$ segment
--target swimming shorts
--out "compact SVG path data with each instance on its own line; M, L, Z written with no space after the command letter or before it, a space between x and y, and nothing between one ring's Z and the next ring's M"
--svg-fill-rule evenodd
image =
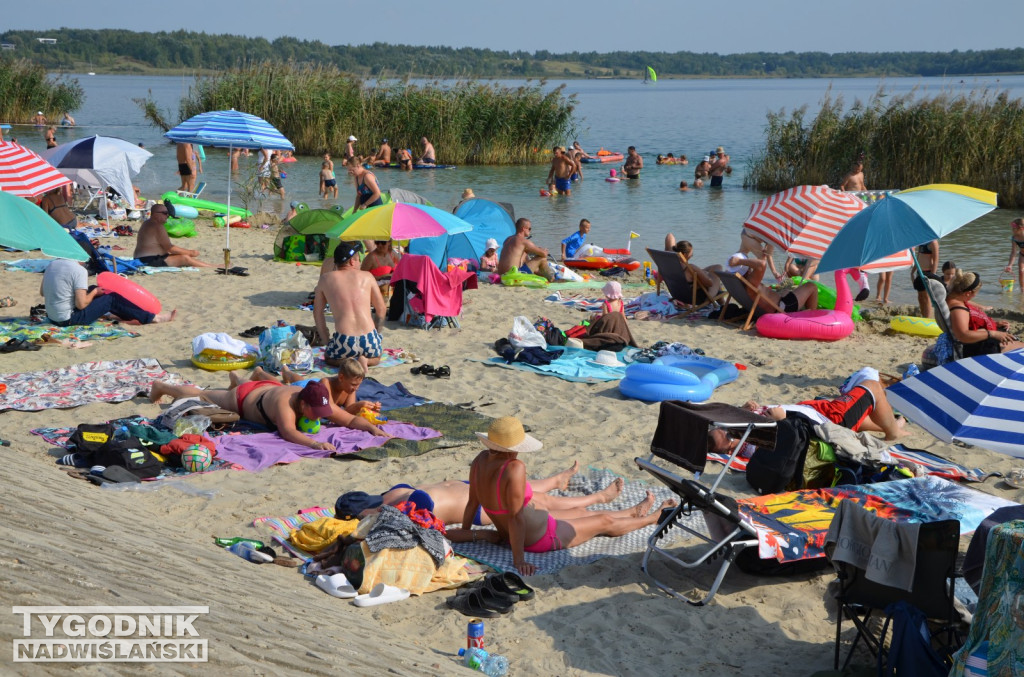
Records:
M571 190L571 180L567 178L556 178L555 183L556 189L561 192L567 191Z
M799 300L794 292L790 291L780 299L780 309L785 313L796 312L799 308Z
M723 176L712 176L710 180L710 187L721 187L723 184Z
M805 401L797 404L811 407L820 413L833 423L856 431L863 421L872 411L875 403L872 393L862 386L856 386L849 393L833 400L815 400Z
M627 172L626 177L628 179L639 179L640 174L628 174Z
M147 256L138 258L144 265L154 267L167 267L166 258L167 260L168 255L155 255L153 256Z
M192 171L190 167L187 163L178 163L179 171L180 176L192 176Z
M570 180L573 182L579 181L582 177L577 173L575 173L571 175Z
M525 263L519 267L518 271L525 274L530 275L534 274L533 270Z
M336 332L332 336L325 349L325 357L329 360L338 360L350 357L357 358L364 356L368 358L376 358L382 356L382 336L375 330L363 335L353 336L342 335Z
M557 537L557 520L549 514L545 533L534 543L523 548L525 552L538 553L550 552L564 549L565 547Z
M337 183L336 179L326 179L324 182L324 186L327 187L334 187L338 184Z
M236 401L238 413L242 415L244 400L255 390L264 387L282 386L282 383L275 381L269 381L251 380L239 384L236 389ZM260 406L260 412L264 417L266 423L273 425L265 415Z
M275 188L280 189L284 186L281 179L276 177L272 177L271 180L272 183Z

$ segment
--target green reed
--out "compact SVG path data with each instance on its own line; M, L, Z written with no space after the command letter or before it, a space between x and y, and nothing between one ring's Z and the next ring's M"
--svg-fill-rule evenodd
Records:
M84 93L77 80L60 78L51 81L44 67L23 59L0 58L0 120L15 122L30 123L38 110L42 111L51 121L58 121L63 113L77 111L84 100Z
M516 164L546 161L542 150L576 136L575 96L565 96L562 86L545 93L543 81L514 88L476 81L434 82L418 86L406 80L378 80L373 86L332 66L286 64L263 62L198 80L180 105L179 117L183 120L204 111L234 108L262 117L279 129L295 146L299 154L319 154L325 151L340 155L350 134L358 137L357 152L371 155L386 137L393 149L410 148L415 158L422 150L420 138L425 136L436 146L439 162L454 164ZM153 119L145 101L138 104Z
M752 163L743 185L762 190L780 190L800 184L826 184L837 186L858 154L864 152L866 181L869 189L905 188L932 183L956 183L998 192L1001 207L1024 207L1024 101L1010 98L1007 92L984 90L962 93L945 93L929 98L918 98L914 92L894 97L878 90L867 103L857 102L847 110L841 97L827 95L817 116L807 123L805 107L786 115L785 111L769 113L765 133L765 147Z

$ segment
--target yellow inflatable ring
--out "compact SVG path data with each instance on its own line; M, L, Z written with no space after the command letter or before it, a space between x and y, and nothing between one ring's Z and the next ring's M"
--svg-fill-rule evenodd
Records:
M210 350L204 350L200 354L192 356L191 360L194 365L199 368L212 371L246 369L253 367L258 360L260 356L253 354L241 357L220 351Z
M893 316L890 321L890 327L895 331L923 337L935 338L941 335L942 331L934 319L911 316Z

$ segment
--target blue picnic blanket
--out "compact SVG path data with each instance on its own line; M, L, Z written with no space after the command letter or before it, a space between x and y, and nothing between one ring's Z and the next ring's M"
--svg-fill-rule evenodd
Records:
M473 358L466 358L471 360L494 366L533 372L543 375L549 375L573 382L597 383L621 380L625 375L625 367L609 367L595 363L597 353L589 350L564 346L549 346L548 348L564 350L562 356L547 365L532 365L516 362L508 365L502 357L494 357L484 360ZM624 363L623 356L632 348L627 348L617 354L619 361Z

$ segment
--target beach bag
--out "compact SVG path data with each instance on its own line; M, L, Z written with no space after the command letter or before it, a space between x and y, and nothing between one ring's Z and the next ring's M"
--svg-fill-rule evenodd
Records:
M278 374L284 366L293 371L300 372L308 372L313 370L314 364L314 357L313 350L304 335L291 326L272 327L261 333L259 341L263 368Z
M100 449L92 458L91 462L96 465L123 467L131 473L140 479L156 477L163 470L163 463L136 437L130 437L124 440L113 440Z
M68 440L68 448L90 457L113 440L115 431L113 425L109 423L95 424L80 423Z
M510 343L517 351L528 347L533 347L546 348L548 344L545 338L525 316L517 316L514 318L512 331L508 334L508 339Z

